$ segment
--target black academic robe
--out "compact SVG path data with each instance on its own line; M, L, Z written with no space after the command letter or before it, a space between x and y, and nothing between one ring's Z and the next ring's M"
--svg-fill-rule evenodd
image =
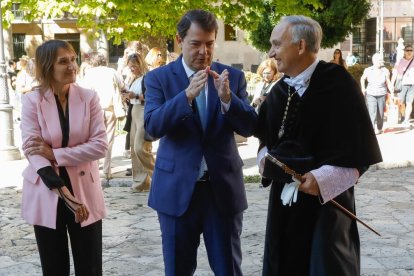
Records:
M325 165L356 168L362 173L371 165L382 161L380 150L369 117L364 98L356 81L343 67L321 61L317 66L310 80L309 86L303 96L293 95L285 124L285 133L280 140L278 134L287 102L288 85L282 80L275 85L260 109L256 134L262 146L272 149L285 139L296 140L303 144L315 160L315 168ZM356 223L329 203L322 205L318 197L299 192L298 201L291 206L283 206L279 198L284 184L273 181L270 193L265 248L263 275L313 275L317 276L330 275L360 275L360 257L359 236ZM355 214L354 189L350 188L334 199ZM270 182L265 180L264 185Z

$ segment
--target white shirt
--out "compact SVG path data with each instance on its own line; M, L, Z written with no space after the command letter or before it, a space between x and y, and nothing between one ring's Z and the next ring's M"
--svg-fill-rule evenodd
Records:
M302 97L309 85L311 77L315 70L319 62L319 59L315 59L315 61L306 69L298 75L296 77L290 78L285 78L284 81L290 86L294 87L296 90L299 96Z
M142 86L143 76L141 76L133 81L129 88L129 91L133 92L134 94L139 96L140 95L142 94ZM138 99L135 98L131 99L130 98L130 103L136 105L134 104L139 104L142 102Z
M90 68L85 72L84 85L88 88L94 90L98 94L100 101L101 108L105 110L110 108L114 106L114 102L113 100L117 93L120 93L120 82L118 78L117 72L113 69L109 67L105 66L100 66L96 67Z

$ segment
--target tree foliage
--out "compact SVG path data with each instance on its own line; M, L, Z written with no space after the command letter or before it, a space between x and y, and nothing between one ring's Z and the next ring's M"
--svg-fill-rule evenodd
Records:
M25 19L30 22L34 20L60 18L69 13L73 16L78 18L78 26L86 29L98 35L100 30L104 31L109 38L113 38L115 43L119 43L122 40L134 40L155 37L160 37L173 38L176 32L175 28L177 23L180 18L187 10L199 8L209 10L213 12L220 17L226 17L228 21L235 22L242 28L252 24L250 23L259 21L257 11L262 4L262 0L212 0L208 1L200 0L154 0L136 1L114 0L79 0L75 1L61 0L20 0L20 9L24 11ZM7 27L14 18L11 12L11 6L12 0L2 0L3 14L3 24Z
M115 0L20 0L20 8L24 13L25 18L28 22L44 19L62 18L68 13L77 18L79 27L84 28L97 36L101 30L117 44L124 40L143 40L156 37L173 38L175 34L175 26L179 19L187 10L198 8L209 10L213 12L227 23L249 32L252 44L260 50L267 51L269 47L269 39L272 28L279 20L282 15L301 14L313 17L321 23L325 35L322 46L329 47L342 40L352 30L352 26L358 24L367 14L369 10L369 0L208 0L153 0L137 1ZM6 28L14 18L11 10L12 0L1 0L3 15L3 23Z
M359 24L362 20L366 18L369 12L371 5L369 0L318 0L312 1L298 0L296 1L292 0L288 1L280 0L265 1L266 8L261 10L260 18L257 29L248 29L251 42L253 46L262 51L267 51L270 47L269 38L274 25L276 25L282 16L287 15L300 14L312 17L320 23L324 34L322 42L322 48L333 47L335 44L344 40L346 36L352 32L354 27Z

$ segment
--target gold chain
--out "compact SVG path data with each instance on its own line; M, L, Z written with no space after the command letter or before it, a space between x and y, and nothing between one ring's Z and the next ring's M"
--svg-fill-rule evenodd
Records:
M297 94L297 90L295 90L292 94L290 88L292 87L288 86L288 97L285 110L284 113L282 121L280 128L278 132L278 136L279 140L284 134L285 128L285 123L287 116L290 104L292 97L296 92Z

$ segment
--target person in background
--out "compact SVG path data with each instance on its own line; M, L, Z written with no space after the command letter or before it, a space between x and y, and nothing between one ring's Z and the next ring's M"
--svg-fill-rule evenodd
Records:
M84 86L84 83L86 72L90 67L91 69L90 60L90 54L85 54L84 57L84 59L79 67L79 71L77 74L77 84L81 86Z
M15 61L16 60L10 59L8 62L7 72L8 76L8 82L9 80L8 86L9 84L9 89L13 89L11 90L14 91L16 87L17 68L17 65Z
M348 52L346 59L346 63L347 67L350 67L356 64L357 63L357 59L356 59L355 55L354 55L350 52Z
M261 76L262 81L257 84L253 96L252 104L256 109L257 113L260 107L260 106L276 82L280 79L281 75L277 69L276 61L273 59L265 59L259 66L257 70L257 74Z
M379 53L375 53L372 57L372 61L373 65L365 69L362 76L360 80L362 93L365 95L369 114L371 119L371 123L377 135L383 133L384 114L386 98L387 91L389 91L391 95L391 100L393 97L393 92L394 88L391 84L390 79L390 73L388 69L384 67L383 60ZM366 81L368 81L368 86L365 85ZM376 123L376 130L375 127L375 121Z
M21 99L22 95L32 90L32 86L33 78L27 71L27 65L29 61L29 57L25 55L23 55L19 60L18 68L20 69L18 73L17 74L16 81L15 96L16 94L15 100L16 98L15 106L17 114L17 120L20 121L21 107Z
M118 59L118 68L117 66L118 77L126 84L131 83L131 72L127 65L128 56L133 54L137 54L142 55L147 51L147 47L139 41L131 41L127 43L127 47L124 51L123 57ZM126 158L130 159L131 157L130 134L130 130L132 118L131 117L132 106L127 98L124 103L126 107L127 112L126 113L126 121L123 130L127 132L125 143L125 149L123 155ZM127 168L126 176L132 176L132 168ZM125 91L126 87L122 90Z
M34 58L30 58L27 63L26 67L26 71L29 77L29 82L31 79L31 83L29 85L32 89L37 86L38 86L38 82L36 79L36 65L35 60Z
M7 81L8 89L10 97L10 105L11 105L15 108L16 108L15 104L16 100L16 96L15 92L16 84L17 70L16 72L17 66L15 60L11 59L10 59L7 64L8 64L7 69L7 74L8 76Z
M346 68L347 68L347 65L345 61L342 56L342 53L340 49L335 49L333 55L333 59L329 62L337 64Z
M240 240L243 212L247 207L246 195L243 181L242 162L238 152L234 137L234 132L246 137L251 135L255 127L257 115L247 98L245 75L240 71L220 63L212 62L218 26L215 14L202 10L189 10L180 20L177 25L177 42L183 54L175 61L151 71L145 77L146 94L144 115L146 131L153 137L160 137L159 145L148 203L157 212L161 228L165 275L193 275L197 265L197 250L200 243L200 235L203 234L210 265L216 275L242 275L241 268L242 254Z
M130 131L131 147L132 175L134 183L132 187L134 191L140 192L149 191L155 162L152 153L152 143L144 140L145 129L144 128L144 104L145 100L144 95L144 76L148 70L144 59L138 54L131 54L127 60L127 65L131 71L132 75L131 82L126 92L131 105L133 106L131 112L131 118L132 118Z
M36 78L40 86L22 97L23 106L21 127L23 150L29 164L23 172L23 185L21 213L24 220L33 225L39 252L43 275L70 275L70 267L68 239L69 234L74 267L76 275L102 275L102 220L106 214L103 193L99 179L99 170L96 160L106 155L107 143L102 111L99 105L99 99L96 93L76 85L76 53L69 43L58 40L49 40L36 49Z
M163 65L165 65L165 60L162 53L160 48L156 47L152 48L151 48L145 58L145 62L147 63L149 71L150 71L159 67Z
M127 62L128 56L134 53L136 53L134 50L128 47L124 50L124 54L123 57L118 59L117 68L118 77L126 82L128 82L128 80L127 78L129 77L130 71L127 65Z
M104 119L108 140L108 149L103 164L103 177L107 180L112 179L111 165L112 149L115 133L115 129L117 118L121 118L126 115L123 109L121 91L123 83L118 77L117 72L113 69L107 66L107 61L105 56L103 53L95 52L90 55L90 62L91 68L85 71L84 85L97 93L99 97L101 106L104 113Z
M166 64L170 64L169 63L174 61L179 58L179 54L178 54L174 52L169 52L167 53Z
M117 69L118 77L123 80L124 84L125 84L124 88L122 92L126 92L126 88L131 81L131 72L127 65L128 56L133 54L136 52L131 48L127 47L124 51L124 56L118 60L118 67ZM126 106L126 119L123 130L127 132L125 142L125 146L123 156L128 159L132 158L131 157L130 134L130 130L132 118L131 116L132 106L129 101L129 99L124 99L124 103ZM126 176L131 176L132 172L131 168L127 168Z
M32 85L34 78L33 79L33 74L29 74L28 69L27 67L30 60L30 58L29 57L24 55L19 60L20 67L20 71L18 72L16 80L16 91L20 96L32 90Z
M165 64L164 58L162 57L162 53L159 47L155 47L150 49L145 58L146 65L146 70L152 70L157 68ZM130 133L129 131L131 127L132 118L130 119L132 113L132 109L133 105L129 105L128 111L129 117L127 114L127 121L125 125L124 130L128 132L127 137L131 141L130 137ZM133 189L139 192L144 191L148 189L150 185L142 183L146 185L137 184L142 181L136 180L133 186ZM152 149L152 142L148 141L145 141L143 146L143 151L151 153ZM128 168L125 176L129 176L133 175L132 169ZM130 148L130 143L126 144L126 149L128 145ZM148 163L147 166L149 168L152 166ZM129 156L132 157L131 150ZM132 74L128 75L133 78ZM151 168L151 176L153 170ZM129 83L133 80L128 80ZM126 150L124 156L126 156ZM174 55L171 57L174 58ZM142 153L145 155L149 155ZM136 179L138 178L133 178Z
M401 104L400 109L402 120L402 125L409 128L410 124L409 120L412 112L412 106L414 99L414 72L413 51L413 47L410 45L406 45L404 49L404 53L403 58L397 61L392 71L391 85L394 86L397 78L402 79L402 90L397 94Z
M279 71L284 73L284 77L275 85L260 108L257 127L255 135L259 138L260 144L258 156L259 170L263 177L262 184L266 186L271 185L270 191L263 263L263 276L307 275L332 275L339 276L360 275L360 243L356 221L351 219L344 213L328 201L334 199L355 214L354 186L360 176L370 165L382 161L380 150L370 120L364 98L357 83L344 67L318 60L317 56L322 38L322 30L318 22L308 17L298 15L283 17L273 30L270 39L271 46L268 55L276 60ZM268 152L272 154L278 153L277 158L284 160L291 169L303 174L295 180L264 156Z

